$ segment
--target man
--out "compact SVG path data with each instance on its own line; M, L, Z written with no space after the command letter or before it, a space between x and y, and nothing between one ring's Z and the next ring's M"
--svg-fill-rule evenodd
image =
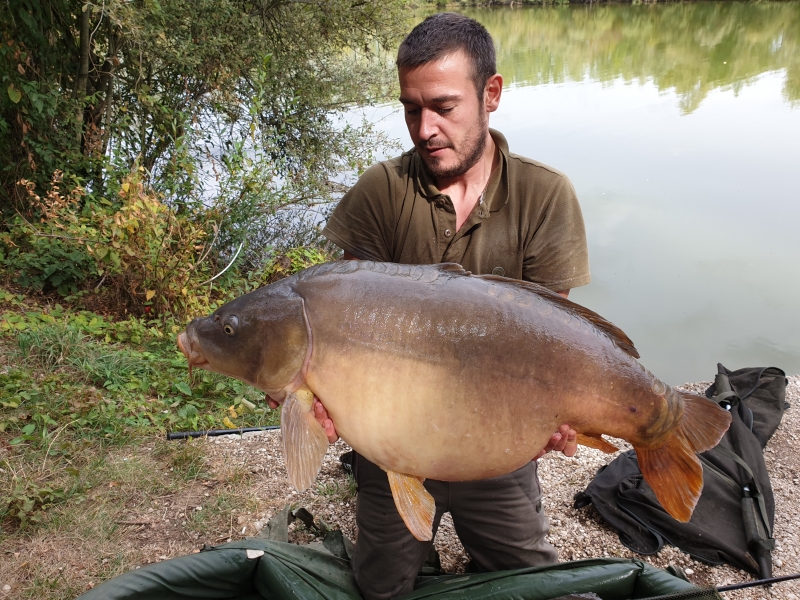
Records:
M489 114L497 109L502 91L502 76L496 73L494 46L486 29L474 20L454 13L439 13L419 24L401 44L397 60L402 102L414 150L369 168L339 203L322 233L343 249L345 258L420 264L456 261L475 274L491 273L536 282L567 297L570 289L590 282L583 220L574 191L566 176L542 164L509 153L504 136L488 128ZM478 571L488 571L556 563L556 552L544 539L549 524L541 509L541 496L535 460L512 474L483 481L450 483L427 480L424 485L436 500L435 532L443 512L451 512L457 532ZM358 535L353 562L354 575L366 599L390 598L411 590L415 578L428 553L431 543L417 541L406 528L394 505L386 473L362 457L357 457L355 470L359 491L356 515ZM576 449L575 433L565 423L536 458L553 449L572 456ZM332 442L338 437L323 405L316 401L316 415Z

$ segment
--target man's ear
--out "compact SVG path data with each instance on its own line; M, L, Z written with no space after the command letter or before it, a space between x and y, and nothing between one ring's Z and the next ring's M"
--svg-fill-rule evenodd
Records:
M501 74L497 73L488 79L484 89L484 107L487 112L494 112L498 108L502 92L503 84L503 79Z

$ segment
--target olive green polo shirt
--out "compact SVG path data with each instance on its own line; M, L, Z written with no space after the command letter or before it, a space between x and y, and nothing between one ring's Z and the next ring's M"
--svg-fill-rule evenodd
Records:
M477 203L461 228L457 230L455 209L449 196L441 193L415 149L396 158L371 166L344 196L329 218L322 234L338 246L360 259L411 264L457 263L476 274L492 273L534 282L558 292L587 284L590 280L587 245L582 214L573 186L565 175L541 163L510 153L504 136L497 131L489 130L502 157L489 179L482 203Z

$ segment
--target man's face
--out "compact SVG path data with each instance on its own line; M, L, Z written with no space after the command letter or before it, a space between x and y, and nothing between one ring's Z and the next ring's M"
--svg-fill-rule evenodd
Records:
M472 78L472 66L467 56L461 51L414 68L399 68L400 100L404 106L406 123L413 142L431 172L438 178L458 177L470 169L482 156L485 146L488 129L488 115L496 106L489 106L478 97Z

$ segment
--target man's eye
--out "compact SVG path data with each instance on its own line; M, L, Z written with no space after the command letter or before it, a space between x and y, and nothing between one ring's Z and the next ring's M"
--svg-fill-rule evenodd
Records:
M454 107L441 107L436 110L440 114L446 114L452 111Z
M412 109L407 108L405 111L406 115L411 115L411 116L419 114L419 112L420 112L418 108Z

